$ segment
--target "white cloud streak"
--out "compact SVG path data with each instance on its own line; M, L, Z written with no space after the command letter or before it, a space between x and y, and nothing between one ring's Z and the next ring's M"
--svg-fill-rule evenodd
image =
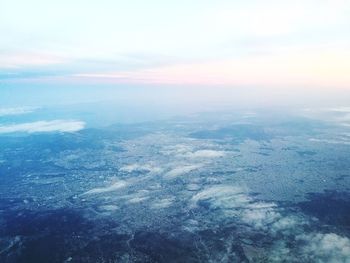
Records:
M152 173L160 173L162 170L162 168L155 166L151 164L140 164L134 163L136 164L132 164L126 165L120 168L119 170L125 172L131 173L137 171L135 172L140 172L144 171Z
M35 107L13 107L9 108L0 108L0 117L12 115L19 115L26 114L34 112L34 111L38 109Z
M65 120L53 120L51 121L40 121L24 123L19 124L3 125L0 126L0 134L20 132L30 133L45 132L75 132L84 129L85 123L81 121Z
M96 188L90 190L84 193L84 195L89 194L95 194L106 193L118 190L125 187L129 185L129 183L125 181L121 180L120 180L111 185L106 187Z
M164 176L167 179L173 179L182 175L189 173L202 167L202 165L183 165L185 166L180 166L173 169L166 173Z

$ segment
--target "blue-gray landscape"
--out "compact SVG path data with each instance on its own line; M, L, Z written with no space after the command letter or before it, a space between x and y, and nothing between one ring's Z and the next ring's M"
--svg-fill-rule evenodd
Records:
M49 109L15 108L2 110L1 120L5 123L24 118L21 124L3 124L0 128L0 171L1 175L0 194L0 262L348 262L350 258L349 226L350 222L350 144L348 108L301 110L283 113L269 110L201 113L143 122L118 123L105 126L87 127L84 121L68 120L37 121L49 113ZM66 109L56 109L55 118L65 115ZM86 109L82 112L75 109L76 116L90 115Z

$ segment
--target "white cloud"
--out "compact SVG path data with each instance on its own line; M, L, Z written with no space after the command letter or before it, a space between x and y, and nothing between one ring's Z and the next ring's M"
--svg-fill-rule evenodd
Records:
M162 149L162 154L175 156L179 158L194 158L192 159L199 158L214 158L221 157L225 156L226 152L224 151L215 150L207 149L195 150L193 146L194 145L184 144L175 144L177 145L172 145L164 147L163 151Z
M304 113L306 117L324 121L337 125L348 127L350 126L350 107L341 106L343 107L324 108L320 108L306 109L305 108Z
M0 64L0 68L7 68L14 69L26 66L45 66L58 64L70 61L66 60L62 57L56 56L52 54L46 54L42 52L37 52L33 53L27 52L8 52L10 53L0 54L0 58L1 62Z
M283 232L288 233L304 222L301 218L297 221L294 217L288 216L282 216L277 205L272 202L255 201L245 190L237 186L223 185L216 185L203 190L194 195L191 200L193 205L195 205L200 201L208 201L213 208L221 208L226 216L234 216L239 218L243 222L258 230L269 230L273 236L278 232ZM237 209L240 209L239 213Z
M174 198L163 198L165 199L156 200L151 206L152 208L157 209L161 209L166 208L170 206L171 206L174 201Z
M303 249L304 256L308 261L319 262L350 262L350 241L348 238L339 236L339 235L332 233L322 234L324 233L316 233L314 234L302 235L298 237L298 239L304 241L306 244Z
M198 169L203 166L201 165L183 165L185 166L178 167L171 170L165 174L165 178L170 179L172 179L184 174L188 173L194 170Z
M191 145L181 144L177 144L175 145L168 145L164 147L163 148L161 152L165 155L176 155L185 154L188 152L192 151L193 147Z
M0 108L0 117L4 116L13 115L18 115L27 114L33 112L39 108L33 107L12 107L10 108Z
M151 164L139 164L135 163L135 164L126 165L120 168L119 170L124 172L128 172L130 173L136 171L146 171L152 173L158 173L162 171L162 168L155 166Z
M120 180L109 186L100 188L95 188L88 191L84 193L84 195L89 194L97 194L109 192L115 191L119 189L123 188L129 185L129 183L125 181L121 180Z
M143 197L139 197L131 198L132 199L128 200L128 203L134 204L142 202L150 198L146 196L141 196Z
M333 108L329 108L328 110L330 111L337 112L347 113L350 113L350 107L337 107Z
M234 186L226 185L216 185L211 187L210 187L199 192L193 196L191 200L192 206L196 206L199 201L205 201L209 202L211 207L215 209L223 209L224 216L234 216L234 217L238 216L237 209L245 209L249 204L252 200L245 192L242 188Z
M284 216L286 217L281 217L280 219L273 223L273 224L271 227L271 231L275 234L278 232L283 232L287 234L292 233L296 234L295 233L295 229L299 226L305 223L303 219L292 216Z
M269 249L268 260L272 262L289 261L296 259L301 262L343 262L350 263L350 239L333 233L306 232L303 226L308 224L307 218L300 214L283 214L283 209L272 202L264 202L256 201L251 197L242 188L228 185L217 185L208 188L194 195L191 200L194 206L200 201L205 201L209 203L211 207L215 209L217 218L219 215L216 209L222 209L224 216L231 216L238 219L242 223L256 230L264 232L275 240ZM298 245L292 248L285 242L290 239L294 239L298 241Z
M184 153L184 157L193 158L214 158L221 157L225 156L225 152L224 151L208 150L200 150L193 152L189 152L185 154Z
M242 220L258 229L263 229L268 225L280 218L280 214L276 212L273 208L264 208L262 209L245 209L242 216Z
M122 196L123 200L124 198L126 202L130 204L136 204L144 201L149 199L150 198L149 193L151 193L147 190L139 190L139 191Z
M42 132L75 132L84 129L85 123L81 121L67 120L55 120L51 121L39 121L26 123L6 125L1 125L0 128L0 133L4 133L25 132L29 133Z

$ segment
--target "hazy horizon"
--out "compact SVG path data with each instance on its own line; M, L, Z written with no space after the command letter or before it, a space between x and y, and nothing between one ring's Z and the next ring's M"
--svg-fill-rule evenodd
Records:
M163 0L0 0L0 263L85 263L128 262L168 263L237 262L350 263L350 1L346 0L246 0L179 0L175 1Z

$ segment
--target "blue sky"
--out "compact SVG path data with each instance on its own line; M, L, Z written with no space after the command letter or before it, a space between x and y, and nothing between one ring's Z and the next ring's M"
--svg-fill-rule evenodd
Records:
M1 0L0 8L0 78L3 83L52 83L139 84L183 85L240 86L283 86L323 88L349 88L350 80L350 2L342 0L251 1L162 1L158 0L140 1L135 0L125 1L100 0L96 1Z

